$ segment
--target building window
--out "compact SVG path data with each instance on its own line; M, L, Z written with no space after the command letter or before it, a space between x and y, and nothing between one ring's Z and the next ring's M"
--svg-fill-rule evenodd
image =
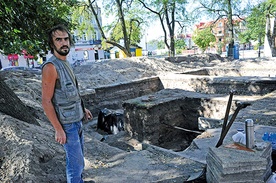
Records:
M93 32L92 38L94 39L92 40L97 40L97 36L96 32Z

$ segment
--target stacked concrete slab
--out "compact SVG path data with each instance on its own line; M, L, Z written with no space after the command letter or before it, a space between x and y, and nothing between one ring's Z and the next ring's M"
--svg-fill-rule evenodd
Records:
M210 148L206 157L207 168L206 179L208 183L246 183L244 182L257 183L264 182L268 179L271 174L272 159L271 158L272 149L270 143L265 143L264 141L264 145L262 150L256 150L255 148L251 150L243 150L236 148L231 148L231 146L222 146L218 148Z

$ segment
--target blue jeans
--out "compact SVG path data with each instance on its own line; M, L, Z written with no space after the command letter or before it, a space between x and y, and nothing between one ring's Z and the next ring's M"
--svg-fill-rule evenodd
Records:
M67 183L83 183L82 177L82 173L84 168L84 161L83 148L84 140L82 126L82 122L80 121L81 122L76 122L68 124L64 124L62 125L64 130L66 134L66 142L63 146L66 153L66 167Z

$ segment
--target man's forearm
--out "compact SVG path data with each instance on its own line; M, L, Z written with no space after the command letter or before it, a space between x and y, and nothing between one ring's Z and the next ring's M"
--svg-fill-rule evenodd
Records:
M45 113L47 117L56 131L61 130L62 128L62 127L58 119L53 105L52 102L46 101L48 102L42 102L42 105Z

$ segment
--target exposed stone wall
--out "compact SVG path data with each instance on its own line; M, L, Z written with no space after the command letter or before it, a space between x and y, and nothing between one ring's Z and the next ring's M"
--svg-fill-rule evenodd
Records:
M138 97L149 94L154 93L160 90L164 89L162 83L158 77L154 77L150 78L144 79L134 81L130 83L124 83L106 86L100 87L93 90L88 91L84 92L81 94L84 101L86 107L92 112L93 116L97 116L100 110L104 108L115 109L121 109L122 107L122 102L126 100Z
M268 78L254 77L233 77L229 76L227 77L205 76L199 76L180 74L172 74L164 76L159 76L165 88L177 88L192 91L206 93L215 94L228 94L231 90L235 90L240 95L264 95L273 91L276 90L276 82L275 78L271 78L267 79Z
M202 116L214 118L216 117L220 119L224 117L228 99L228 97L224 95L209 95L186 91L178 89L164 89L152 95L140 97L128 100L123 103L125 114L125 126L127 130L133 137L142 142L142 141L161 146L167 146L165 142L172 142L176 140L178 141L182 138L184 143L187 136L187 132L175 129L174 126L192 130L198 130L198 117ZM233 113L233 107L231 111Z
M174 150L181 150L190 145L185 143L192 141L196 134L174 128L177 127L192 130L198 130L198 117L218 119L224 119L226 108L229 97L229 92L233 89L237 91L239 95L262 94L275 90L275 80L263 80L256 77L236 77L234 80L230 77L199 76L179 74L170 74L170 75L148 78L134 81L130 83L124 83L100 87L89 91L83 92L82 94L86 107L92 111L93 116L97 117L100 110L104 108L124 110L125 115L125 127L130 134L139 141L143 141L169 149L171 144L175 142L179 143L179 148ZM233 101L229 115L233 114L236 107L235 102ZM238 100L240 98L235 95L233 100ZM245 100L247 99L241 96L241 99Z
M170 74L170 75L148 78L134 81L130 83L124 83L100 87L82 94L86 107L92 111L93 116L97 117L100 110L104 108L124 110L125 127L130 134L139 141L143 141L169 149L171 144L179 144L179 148L173 150L182 150L190 144L184 144L192 141L196 134L175 128L178 127L190 130L198 130L198 118L201 117L217 119L223 119L225 116L226 108L229 97L229 92L235 89L238 93L238 97L234 95L234 100L238 100L240 96L243 101L247 99L241 95L265 94L276 89L275 80L271 79L269 80L256 77L226 77L204 76L199 76L180 74ZM236 106L233 100L229 115L233 114Z
M152 94L165 88L174 88L186 90L195 92L199 92L211 94L224 94L228 95L231 90L236 90L238 95L247 95L260 94L262 95L270 92L276 90L276 79L265 80L257 77L239 77L234 79L231 77L219 77L203 76L199 76L180 74L170 74L163 76L155 77L137 80L132 82L112 85L100 87L93 90L86 91L81 93L85 103L86 107L91 110L94 116L97 116L99 111L104 108L117 109L122 109L122 105L123 101L145 95ZM206 111L205 117L209 116ZM210 108L210 110L215 110L214 108Z

